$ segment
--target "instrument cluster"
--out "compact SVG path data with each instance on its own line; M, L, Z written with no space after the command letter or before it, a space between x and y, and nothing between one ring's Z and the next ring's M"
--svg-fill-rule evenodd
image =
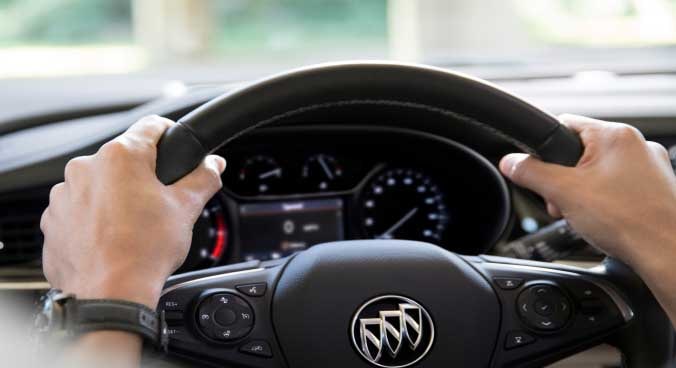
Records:
M228 166L223 176L224 188L206 207L195 228L191 252L182 271L241 261L275 259L306 249L316 244L333 241L357 239L406 239L432 243L460 253L477 254L489 249L505 229L509 215L509 199L505 184L493 165L473 151L455 142L408 132L385 130L381 132L342 129L298 132L294 128L245 136L235 145L228 146L218 153L226 158Z
M344 176L343 164L334 155L322 152L311 154L300 161L294 161L294 158L278 159L273 156L264 154L258 154L245 158L237 170L237 175L229 181L231 188L239 194L251 196L261 195L288 194L303 192L324 192L345 189L347 182Z

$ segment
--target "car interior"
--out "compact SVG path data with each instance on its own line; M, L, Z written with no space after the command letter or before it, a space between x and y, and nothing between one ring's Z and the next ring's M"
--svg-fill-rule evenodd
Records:
M544 1L451 1L435 0L218 2L209 0L51 1L48 12L35 4L11 0L0 2L0 23L13 25L0 30L0 253L0 300L16 307L10 319L29 331L36 302L50 287L42 273L40 217L48 204L50 188L64 179L64 166L73 157L92 154L145 115L159 115L178 122L165 133L157 148L157 179L170 185L194 169L209 152L227 159L222 188L209 202L194 225L189 256L164 287L157 310L166 326L166 350L145 352L143 366L296 367L659 367L674 364L674 327L635 271L585 242L564 220L551 217L541 196L513 184L498 171L499 158L510 152L527 152L554 163L573 167L584 150L578 138L558 122L556 114L569 113L631 124L647 138L665 146L676 169L676 2L670 0Z

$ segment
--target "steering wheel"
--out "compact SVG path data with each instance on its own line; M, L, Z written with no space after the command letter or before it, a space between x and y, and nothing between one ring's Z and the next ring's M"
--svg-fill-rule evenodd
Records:
M643 282L625 265L608 257L600 267L588 270L545 263L488 256L462 256L427 243L397 240L354 240L321 244L285 259L263 262L255 261L174 276L167 282L158 307L168 325L168 353L205 364L262 367L469 367L542 366L604 341L619 347L627 367L667 366L673 356L673 332L669 320ZM360 62L313 66L274 76L222 95L186 115L166 132L158 146L157 175L167 185L195 169L205 155L250 130L312 112L357 108L377 109L400 108L410 112L406 119L415 130L415 113L438 114L458 124L484 129L547 161L572 166L584 151L579 139L553 117L534 106L486 82L449 71L420 65Z

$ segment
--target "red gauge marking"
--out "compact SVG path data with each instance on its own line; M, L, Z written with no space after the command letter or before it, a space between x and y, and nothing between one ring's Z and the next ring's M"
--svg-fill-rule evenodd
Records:
M223 214L217 214L215 220L216 218L216 238L215 245L212 251L211 255L211 259L216 260L220 259L224 252L226 248L227 244L226 242L227 238L227 229L224 218Z

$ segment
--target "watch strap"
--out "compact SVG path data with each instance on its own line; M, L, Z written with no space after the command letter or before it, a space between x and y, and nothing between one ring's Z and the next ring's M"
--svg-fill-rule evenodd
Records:
M75 299L66 304L66 329L75 335L96 331L113 330L130 332L140 335L157 347L166 347L166 324L162 315L158 315L155 311L142 304L119 300L103 299L91 299L81 300Z

